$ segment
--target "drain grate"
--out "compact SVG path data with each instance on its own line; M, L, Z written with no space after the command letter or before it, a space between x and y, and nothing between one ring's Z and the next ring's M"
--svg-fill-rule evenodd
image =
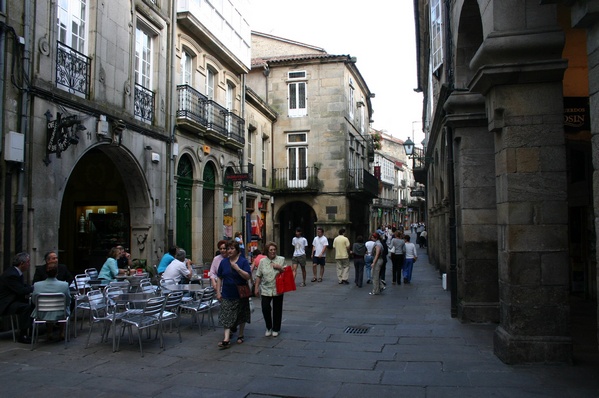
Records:
M354 326L348 326L344 331L344 333L349 334L367 334L370 328L369 327L359 326L358 327Z

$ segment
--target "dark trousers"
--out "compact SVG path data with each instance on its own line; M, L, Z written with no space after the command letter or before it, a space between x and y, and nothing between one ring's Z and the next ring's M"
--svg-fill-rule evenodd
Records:
M381 266L380 273L380 280L384 282L385 281L386 269L388 258L386 255L383 259L383 262Z
M271 330L279 333L281 329L282 317L283 301L284 295L282 294L274 297L268 296L261 296L261 304L262 312L265 322L267 330ZM272 302L272 309L271 306L271 300Z
M392 281L393 283L397 282L401 284L402 275L402 271L404 260L404 255L402 254L391 254L392 266Z
M363 283L363 277L364 273L365 261L363 257L359 258L358 257L354 257L355 279L355 284L360 287L362 287Z

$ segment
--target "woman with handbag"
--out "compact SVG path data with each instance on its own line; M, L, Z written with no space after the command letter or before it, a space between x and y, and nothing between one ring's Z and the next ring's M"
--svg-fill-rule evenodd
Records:
M280 334L282 320L283 300L284 294L277 293L276 277L283 272L286 266L284 257L277 255L277 245L273 242L269 242L266 246L267 257L260 261L256 275L254 287L254 292L257 297L261 295L261 307L266 326L265 336L271 336L276 337Z
M221 306L219 316L219 324L224 327L224 339L217 345L222 349L230 348L230 341L231 329L238 326L239 332L237 343L241 345L244 341L244 332L245 324L251 322L251 314L249 301L250 291L248 281L251 277L251 269L249 263L246 258L240 256L239 242L229 241L226 246L228 257L222 260L218 269L217 278L216 298L221 302Z

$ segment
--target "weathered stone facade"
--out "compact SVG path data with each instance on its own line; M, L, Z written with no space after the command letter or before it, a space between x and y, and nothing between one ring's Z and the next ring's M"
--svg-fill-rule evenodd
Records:
M448 10L442 1L418 2L420 86L426 94L425 103L434 111L423 120L428 138L427 156L435 160L428 165L429 255L443 273L447 273L452 294L452 314L465 322L498 322L494 345L497 356L507 363L571 361L573 340L570 331L570 294L581 294L597 303L596 239L595 228L586 222L596 206L583 199L585 191L590 198L590 178L579 173L578 165L590 164L591 149L590 132L595 138L597 131L596 99L597 63L596 32L599 2L575 2L570 6L533 1L466 1L452 2ZM564 97L588 97L590 101L590 127L579 127L577 131L564 131ZM439 48L442 52L442 63L429 63L429 55ZM432 15L440 30L431 30L422 15ZM443 40L434 42L438 47L432 48L428 38L442 32ZM579 268L584 268L585 280L579 283ZM581 38L587 41L587 49L580 45ZM588 83L579 76L588 72ZM586 28L586 38L579 33Z

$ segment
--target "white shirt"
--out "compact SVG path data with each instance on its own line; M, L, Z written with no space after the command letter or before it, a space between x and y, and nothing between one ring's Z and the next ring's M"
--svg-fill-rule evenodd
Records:
M375 254L373 250L375 245L375 242L371 240L370 240L365 243L367 253L365 254L372 256Z
M167 267L165 271L162 276L163 279L174 279L178 284L182 278L186 278L186 279L190 276L190 272L186 265L182 262L176 259L174 259Z
M305 249L308 244L306 238L302 236L298 237L297 236L292 239L292 244L294 247L294 251L293 256L301 256L306 254Z
M406 242L405 245L405 258L408 259L413 258L417 258L417 252L415 244L410 242Z
M313 246L313 252L315 257L322 257L326 255L323 252L324 248L328 246L328 240L324 235L320 237L318 236L317 235L314 239L312 244Z

